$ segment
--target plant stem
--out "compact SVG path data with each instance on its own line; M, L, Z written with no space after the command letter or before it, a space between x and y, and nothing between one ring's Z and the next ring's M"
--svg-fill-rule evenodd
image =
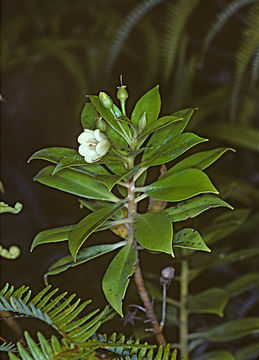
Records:
M135 203L139 203L138 202L143 200L144 199L148 197L148 195L147 194L144 194L140 195L140 196L136 198Z
M166 341L163 335L161 327L158 322L157 318L154 312L153 305L147 292L145 288L144 281L139 264L139 260L138 258L135 268L134 276L136 284L138 289L139 295L143 303L146 310L146 314L152 325L154 333L159 344L164 346L166 345Z
M182 260L181 265L180 287L180 327L179 325L180 331L181 356L185 358L185 360L188 360L188 312L186 308L187 299L188 295L188 264L187 260Z
M154 333L159 344L164 346L166 345L166 341L163 335L162 330L160 326L154 311L152 302L145 288L144 281L139 263L139 257L137 257L137 261L135 267L134 276L138 291L140 297L144 305L146 312L147 317L150 321L152 325ZM128 193L128 219L129 221L127 225L128 229L128 242L137 248L137 243L134 237L134 226L136 210L137 205L135 199L135 180L134 178L129 182Z

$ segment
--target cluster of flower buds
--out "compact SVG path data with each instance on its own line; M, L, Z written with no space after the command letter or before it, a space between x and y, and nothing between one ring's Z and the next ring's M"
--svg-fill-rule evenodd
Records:
M79 135L78 140L80 144L78 151L80 155L84 157L85 161L89 163L93 163L98 161L108 152L110 145L110 143L104 134L98 129L95 130L85 129L84 132Z
M84 160L88 163L93 163L99 161L108 151L111 144L104 133L107 129L107 125L104 119L100 116L96 121L96 130L85 129L84 132L79 135L78 140L80 144L78 151L80 155L84 157ZM126 116L125 104L128 97L128 93L126 89L126 86L122 84L122 78L121 80L121 86L118 87L117 98L120 102L121 106L121 110L114 104L110 96L103 91L99 93L99 99L101 104L105 109L109 110L116 120L122 116ZM146 114L145 111L139 122L138 128L135 132L136 138L137 135L142 133L146 125ZM132 140L120 123L119 125L124 133L124 138L129 144Z

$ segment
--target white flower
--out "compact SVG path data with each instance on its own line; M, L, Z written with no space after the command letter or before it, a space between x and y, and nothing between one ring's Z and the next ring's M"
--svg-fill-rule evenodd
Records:
M98 129L95 130L85 129L84 132L79 135L78 140L80 144L78 151L81 156L83 156L86 162L91 163L95 162L101 159L108 151L110 146L110 142L109 142L104 134Z

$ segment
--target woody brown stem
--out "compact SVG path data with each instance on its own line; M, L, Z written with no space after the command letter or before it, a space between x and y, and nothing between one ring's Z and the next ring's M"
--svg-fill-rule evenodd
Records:
M138 291L140 297L144 305L146 312L147 317L150 321L153 328L154 333L159 344L164 346L166 345L166 341L163 335L162 330L157 319L153 306L152 302L148 294L144 284L144 280L142 274L139 262L139 258L137 256L137 261L135 267L134 276ZM137 243L134 237L134 225L136 212L135 191L135 183L134 178L129 182L128 191L128 225L127 223L128 231L128 242L137 248Z
M166 345L166 341L163 335L161 326L160 325L154 312L154 310L153 305L147 292L145 288L144 281L141 270L139 264L139 260L138 258L135 268L134 276L138 291L140 297L143 303L146 310L146 314L152 325L157 341L160 345L164 346Z

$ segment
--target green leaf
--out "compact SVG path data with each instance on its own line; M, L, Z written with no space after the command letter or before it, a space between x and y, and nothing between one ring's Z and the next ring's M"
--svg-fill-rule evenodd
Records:
M70 167L76 167L72 170L75 170L94 176L98 174L102 175L103 174L109 174L108 171L99 164L87 164L82 156L77 153L78 154L68 155L63 157L57 164L54 170L53 171L53 175L59 171L65 168Z
M80 248L88 237L95 231L106 221L114 215L118 211L124 206L124 202L119 202L119 203L107 206L92 213L88 215L83 219L75 226L70 234L68 242L70 252L76 262L76 257L78 252Z
M257 342L248 345L237 350L235 353L236 360L256 360L259 353L259 343Z
M175 123L167 126L165 130L160 130L153 134L148 143L147 148L144 152L141 165L145 167L150 166L160 165L171 161L181 155L189 149L194 146L202 142L207 141L207 139L200 137L195 134L187 132L186 133L175 136L172 127Z
M200 170L204 170L212 164L228 150L235 151L234 149L228 148L219 148L217 149L209 150L207 151L199 152L190 156L179 162L166 172L165 176L190 168L195 168Z
M212 252L211 251L207 246L203 240L201 236L197 230L190 228L185 228L176 233L173 239L173 246L187 249L204 251L208 252Z
M201 334L203 337L211 341L218 342L224 342L234 340L247 335L255 334L259 333L259 318L255 317L248 317L227 322L223 324L210 329L206 330L206 332Z
M125 177L132 176L136 173L139 168L138 166L120 175L98 175L95 177L97 181L101 182L102 183L107 187L110 192L114 186L119 182L125 178Z
M196 169L187 169L172 175L164 177L164 176L157 181L143 188L143 191L153 198L161 200L170 201L175 202L187 199L199 194L204 193L218 193L218 192L211 182L207 175L201 171Z
M228 143L238 146L242 147L249 150L259 151L259 133L258 129L241 125L235 124L235 127L231 124L217 122L217 123L201 127L201 131L208 136L213 136L214 138L218 138L225 141Z
M188 298L187 307L189 312L194 313L207 313L216 314L223 318L225 308L228 302L229 298L229 294L226 290L219 288L214 287L194 295L190 295Z
M225 286L225 288L231 295L232 296L236 296L245 291L253 287L255 287L259 285L259 273L249 273L242 276L231 282Z
M70 234L75 225L69 225L71 226L67 226L50 229L42 231L41 232L37 234L32 243L30 251L32 251L36 246L47 243L52 243L64 241L68 240Z
M113 147L119 151L123 149L128 150L128 144L124 137L112 127L108 124L107 127L106 131L106 135ZM110 149L109 152L111 151ZM125 127L125 124L124 125Z
M137 253L136 249L129 245L124 246L114 258L110 264L104 276L102 283L103 290L107 300L114 309L123 317L122 308L122 301L125 295L129 282L129 277L133 274L134 270L134 266L137 260Z
M42 149L36 152L31 156L27 162L29 163L31 160L35 159L39 159L49 161L55 163L57 163L65 156L78 154L78 152L74 149L59 147L52 147L48 148Z
M180 121L170 125L170 129L168 128L164 129L163 133L162 131L163 137L172 131L174 135L175 136L179 136L177 135L181 134L188 124L193 114L197 108L188 108L176 112L171 115L173 115L179 119L183 119L183 121Z
M223 351L219 350L220 351L214 351L206 353L202 355L197 358L192 359L194 360L236 360L236 359L230 352L222 350ZM244 360L243 358L242 360Z
M98 245L87 248L84 249L79 252L76 259L76 262L74 262L73 257L70 255L61 258L50 266L46 275L48 276L53 275L55 275L67 270L70 268L80 265L93 259L103 255L125 245L127 243L124 241L123 241L113 244L108 244Z
M106 206L110 204L105 201L88 199L88 200L79 199L80 205L80 207L85 207L90 210L93 211L97 210ZM116 219L120 219L124 217L123 209L121 209L115 214L114 214L112 218Z
M205 242L211 244L223 239L230 234L236 230L247 218L250 210L246 209L239 209L232 212L225 213L213 219L209 226L208 226L202 231Z
M204 194L179 203L176 205L166 209L163 211L173 222L182 221L191 218L195 217L198 215L211 208L222 207L226 207L230 209L234 208L226 202L217 197L218 196L208 194Z
M137 217L135 227L135 235L136 239L140 245L149 250L153 251L157 251L164 252L173 256L172 242L173 232L172 224L170 220L167 216L160 213L146 213L148 214L138 215Z
M116 119L109 110L102 105L100 101L98 96L88 95L90 96L88 96L91 102L96 109L108 123L114 130L126 140L128 140L130 136L130 133L129 128L127 123L121 122Z
M153 88L147 92L140 98L136 104L132 113L131 120L133 124L133 125L137 126L139 121L144 113L145 111L146 115L146 122L147 120L146 126L150 125L156 121L160 112L161 102L161 100L159 92L159 87L158 85Z
M51 187L70 193L83 197L102 200L110 201L115 202L119 199L113 194L107 190L107 188L88 175L69 169L64 169L53 175L54 166L49 166L42 169L34 178L34 180Z
M74 149L65 148L59 147L54 147L52 148L48 148L40 150L33 154L28 161L29 162L34 159L40 159L52 162L57 164L53 171L53 173L57 172L63 168L70 166L70 167L74 166L76 168L72 169L94 176L97 174L107 174L108 172L99 164L87 164L82 156ZM118 159L115 160L118 161Z
M141 134L141 138L149 136L150 134L163 128L169 125L174 122L182 121L184 119L182 118L177 117L174 115L168 115L160 118L156 121L147 126Z
M94 104L87 102L84 106L81 113L81 122L83 129L92 129L92 130L96 129L96 123L97 113L93 105Z

